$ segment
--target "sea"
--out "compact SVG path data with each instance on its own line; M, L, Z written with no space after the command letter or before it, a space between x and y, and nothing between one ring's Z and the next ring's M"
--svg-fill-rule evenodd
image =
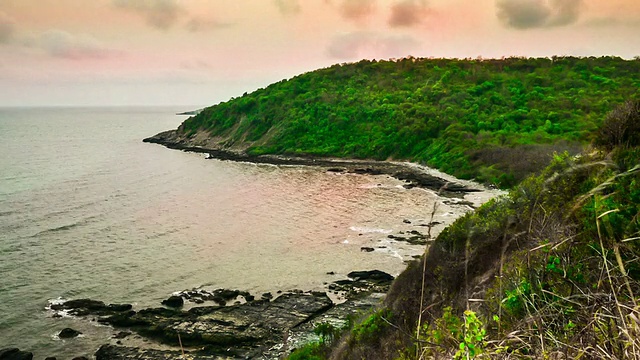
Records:
M0 108L0 348L15 347L34 353L36 360L55 355L59 359L92 355L100 345L109 342L116 330L99 324L92 319L58 318L47 307L53 302L69 299L90 298L112 303L132 303L135 308L156 307L174 292L196 288L213 290L219 288L246 290L257 296L265 292L293 290L326 290L327 283L345 278L350 271L379 269L397 276L412 258L424 252L424 247L391 241L388 235L415 229L416 224L428 222L438 196L424 189L404 189L401 182L390 177L333 173L315 167L259 165L207 159L201 154L178 151L142 142L143 138L177 127L187 116L174 115L192 108L174 107L55 108ZM67 326L83 332L79 338L60 340L56 334ZM437 209L443 219L453 214L443 205ZM375 248L373 252L362 251L363 247Z

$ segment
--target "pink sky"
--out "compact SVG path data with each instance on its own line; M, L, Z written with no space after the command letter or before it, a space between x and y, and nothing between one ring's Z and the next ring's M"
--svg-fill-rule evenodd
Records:
M95 105L173 105L196 106L210 105L292 76L336 63L357 61L363 58L380 59L406 57L479 57L577 55L612 55L630 58L640 55L640 1L632 0L209 0L0 0L0 106Z

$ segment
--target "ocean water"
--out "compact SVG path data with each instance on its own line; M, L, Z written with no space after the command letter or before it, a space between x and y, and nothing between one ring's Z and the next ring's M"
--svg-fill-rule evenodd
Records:
M425 248L390 242L386 235L413 229L402 221L427 222L436 196L428 191L403 189L399 181L386 177L336 174L315 168L261 165L206 160L202 155L171 150L140 140L161 131L175 128L187 117L173 115L188 108L0 108L0 348L15 347L34 352L36 359L54 355L61 359L93 354L100 344L107 343L115 330L86 320L53 317L45 308L54 299L91 298L111 303L133 303L136 308L156 306L173 292L197 287L242 289L257 294L293 289L322 290L327 282L343 279L349 271L379 269L397 275L405 266L404 262ZM56 333L68 326L81 330L85 335L71 340L58 340ZM361 252L361 246L376 247L374 253ZM450 216L444 204L438 211Z

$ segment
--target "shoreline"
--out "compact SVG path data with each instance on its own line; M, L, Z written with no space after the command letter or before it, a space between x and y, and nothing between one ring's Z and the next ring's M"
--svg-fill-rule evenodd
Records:
M333 314L332 321L338 321L356 308L363 312L375 306L389 288L367 291L373 298L357 296L343 298L347 303L338 303L330 296L331 290L350 291L353 279L350 275L348 280L339 280L321 292L306 291L283 293L284 297L262 298L245 305L237 303L223 307L197 305L177 311L172 310L168 313L162 308L149 308L133 311L129 308L123 313L106 313L88 311L86 315L104 317L99 323L110 325L115 332L122 329L127 331L117 333L96 355L100 359L115 358L125 360L133 359L139 351L149 351L147 359L179 356L174 337L177 331L183 332L182 324L187 316L190 320L190 327L198 328L208 321L201 319L230 312L240 312L257 307L284 307L280 302L284 300L291 311L278 310L284 314L272 319L280 319L299 312L295 309L298 303L303 304L312 299L320 307L316 310L310 309L308 313L288 325L279 325L275 333L266 326L262 335L237 333L237 339L261 337L260 343L239 343L235 345L223 342L218 345L231 346L241 352L224 353L233 357L260 357L260 351L268 350L269 355L280 356L293 346L301 345L304 340L313 335L313 330L332 308L338 312ZM422 246L423 253L428 243L434 240L439 232L457 218L497 195L499 191L488 189L479 184L454 178L417 164L398 162L266 155L256 156L228 150L212 149L169 140L158 136L172 131L142 140L148 143L155 143L173 149L204 154L210 159L281 166L306 166L324 168L328 172L365 175L385 175L401 181L405 189L419 188L435 195L438 202L446 204L451 211L444 215L449 218L445 223L433 221L422 224L405 221L406 226L424 226L429 228L429 235L415 231L399 232L403 236L388 235L386 241ZM211 346L198 330L192 333L191 354L206 360L214 353L196 351L200 345ZM150 321L148 316L162 316L162 321L150 327L162 326L164 335L150 334L143 327L138 333L137 326L143 322ZM226 333L238 317L220 318L222 329L207 329L209 336L217 337L218 332ZM282 339L281 332L286 329L297 330L296 341ZM192 294L183 291L181 295L190 304ZM374 251L374 248L362 247L361 251ZM80 316L77 320L95 322L84 317ZM134 336L122 335L133 330ZM256 319L251 322L260 323L264 320ZM365 272L379 270L361 269ZM218 348L216 356L222 354Z
M170 149L206 154L208 159L214 159L228 161L288 166L307 166L328 168L326 171L370 175L387 175L399 180L406 182L405 188L411 188L416 187L428 189L437 192L440 196L463 198L464 194L485 192L493 190L480 184L469 181L456 179L449 175L443 174L436 170L415 163L386 161L334 158L307 156L267 155L250 155L245 152L226 149L200 146L192 144L187 140L178 137L175 130L169 130L144 139L143 142L162 145Z

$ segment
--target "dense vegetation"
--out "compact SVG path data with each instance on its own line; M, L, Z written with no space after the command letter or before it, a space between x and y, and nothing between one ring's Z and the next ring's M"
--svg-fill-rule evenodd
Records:
M209 108L184 123L180 129L186 137L203 130L225 139L223 146L248 144L250 154L273 153L384 159L405 159L425 163L461 178L472 178L504 186L512 186L527 175L545 165L554 151L562 150L579 151L579 145L588 143L607 112L637 92L640 87L640 59L628 61L614 57L588 58L555 57L551 58L510 58L499 60L418 59L408 58L392 61L363 61L335 66L303 74Z
M594 132L594 150L579 156L556 154L550 164L538 175L529 177L511 190L508 195L494 200L460 219L441 233L420 262L413 263L395 281L383 307L353 327L331 355L335 359L440 359L505 358L528 359L640 359L640 101L629 101L609 113L601 127ZM316 346L314 354L322 354L321 347Z

